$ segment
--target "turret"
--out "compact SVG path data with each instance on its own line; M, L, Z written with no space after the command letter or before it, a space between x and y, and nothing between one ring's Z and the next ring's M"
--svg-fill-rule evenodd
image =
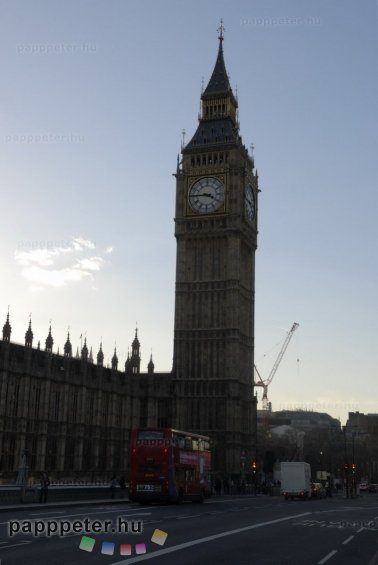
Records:
M102 349L102 341L100 344L100 348L97 355L97 365L101 367L103 366L104 359L104 355Z
M54 341L52 337L51 330L51 324L49 328L49 333L46 339L45 344L45 351L50 354L52 354L53 345Z
M72 355L72 346L70 340L70 334L68 331L66 342L64 346L64 356L67 357L71 357Z
M115 346L114 353L112 359L112 368L113 370L117 370L118 366L118 358L116 352L116 348Z
M86 339L85 337L84 344L84 345L81 351L81 358L83 361L87 361L88 359L88 349L86 341Z
M140 352L140 343L138 339L138 331L136 327L135 333L135 337L132 343L132 352L130 361L131 367L131 372L134 374L139 374L140 372L140 359L141 361Z
M3 341L9 342L10 341L11 333L11 326L9 322L9 312L8 310L6 322L3 327Z
M154 364L152 358L152 354L151 352L150 360L147 367L148 371L148 374L151 375L154 373Z
M29 320L29 326L27 331L25 335L25 347L30 348L32 347L33 337L33 333L31 327L31 317Z

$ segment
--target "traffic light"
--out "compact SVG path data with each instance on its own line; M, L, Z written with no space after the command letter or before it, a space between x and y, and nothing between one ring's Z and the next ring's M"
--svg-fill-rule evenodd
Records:
M351 467L352 469L352 474L355 474L356 473L356 469L357 467L355 463L352 463Z
M344 471L347 472L348 472L349 468L349 464L348 463L344 463Z
M257 471L257 466L256 461L252 461L251 465L252 473L255 475Z

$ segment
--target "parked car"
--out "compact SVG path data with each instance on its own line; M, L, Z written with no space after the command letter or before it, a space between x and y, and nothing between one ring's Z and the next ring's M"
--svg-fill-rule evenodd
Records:
M359 490L360 492L364 492L368 491L368 484L366 483L360 483L359 486Z
M368 487L368 492L373 493L378 492L378 484L369 484Z
M319 499L320 498L325 498L326 496L326 490L322 484L320 483L312 483L311 486L311 497Z

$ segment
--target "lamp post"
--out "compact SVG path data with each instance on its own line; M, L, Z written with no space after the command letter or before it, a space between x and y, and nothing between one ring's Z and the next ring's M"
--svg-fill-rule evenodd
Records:
M244 450L241 453L240 457L241 471L241 490L242 494L244 494L245 482L245 468L246 454Z
M344 457L344 482L345 488L346 498L349 498L349 481L348 483L349 477L349 469L347 452L346 433L346 426L343 426L344 442L344 450L345 454Z
M356 473L355 466L355 445L354 441L356 432L352 431L352 487L351 485L352 491L352 495L356 496L356 480L355 471Z
M25 497L25 492L27 484L28 478L28 467L27 463L28 453L29 453L27 448L22 449L20 464L18 471L18 474L16 484L20 486L21 502L23 502Z

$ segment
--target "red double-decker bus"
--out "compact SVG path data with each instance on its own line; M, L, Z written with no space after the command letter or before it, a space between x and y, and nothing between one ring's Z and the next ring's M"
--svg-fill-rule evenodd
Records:
M196 502L203 502L205 498L210 497L212 492L210 474L211 463L210 442L209 437L168 428L147 428L145 429L135 429L131 431L129 461L129 497L130 501L147 502L157 501L178 502L189 500Z

